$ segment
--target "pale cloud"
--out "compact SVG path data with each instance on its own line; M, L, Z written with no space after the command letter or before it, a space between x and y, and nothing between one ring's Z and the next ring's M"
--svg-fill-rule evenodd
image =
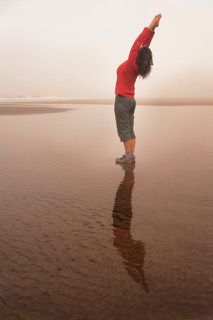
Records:
M154 58L154 66L153 71L149 79L145 81L137 80L136 91L138 97L204 97L213 98L211 87L213 70L213 47L211 39L213 32L211 12L213 8L212 2L206 0L202 1L147 1L96 0L86 1L54 0L0 0L0 39L1 43L0 60L0 93L1 97L8 96L63 96L86 97L112 97L114 93L114 88L117 66L126 59L132 42L152 18L155 13L161 12L163 16L161 24L154 37L151 46Z

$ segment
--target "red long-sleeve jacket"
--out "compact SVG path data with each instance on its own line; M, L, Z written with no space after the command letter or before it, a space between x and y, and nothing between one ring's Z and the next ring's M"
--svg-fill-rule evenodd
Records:
M140 48L140 47L144 45L149 46L154 35L154 31L146 27L145 27L141 34L139 35L133 44L130 51L128 59L119 66L117 70L117 78L115 90L115 94L119 94L130 98L133 98L135 93L135 84L138 74L138 70L136 62L137 55Z

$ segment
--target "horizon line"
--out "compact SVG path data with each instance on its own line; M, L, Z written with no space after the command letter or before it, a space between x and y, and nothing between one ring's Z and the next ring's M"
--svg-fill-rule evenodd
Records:
M28 96L23 97L8 97L0 98L0 104L23 103L38 103L38 104L42 103L55 104L59 103L64 104L97 104L106 105L115 103L113 98L107 98L85 97L81 98L77 97L66 97L48 96L38 97ZM137 105L156 105L160 106L167 105L200 105L213 106L213 98L208 99L206 98L136 98Z

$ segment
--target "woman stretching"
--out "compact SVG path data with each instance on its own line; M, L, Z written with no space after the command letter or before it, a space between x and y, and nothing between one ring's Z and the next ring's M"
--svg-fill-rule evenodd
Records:
M153 37L155 28L158 27L161 18L161 14L157 14L148 27L145 27L143 31L135 41L130 51L128 59L119 66L117 70L117 80L115 90L115 95L116 93L114 108L117 130L120 140L124 143L125 153L122 157L116 159L116 163L135 163L135 158L134 153L136 137L134 131L134 113L136 105L136 102L134 97L135 89L134 85L138 76L145 78L149 75L153 63L152 58L152 53L149 46Z

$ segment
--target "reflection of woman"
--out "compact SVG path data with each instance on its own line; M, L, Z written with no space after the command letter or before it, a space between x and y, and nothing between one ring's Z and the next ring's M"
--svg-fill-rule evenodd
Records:
M116 195L113 210L113 228L114 240L113 245L117 248L119 253L122 257L124 266L128 273L134 281L141 284L146 292L148 292L148 286L145 280L144 272L143 268L145 253L145 251L143 243L139 241L133 239L130 230L132 215L132 204L131 206L132 191L134 184L134 164L130 165L123 166L125 173L123 181L119 185Z
M130 51L128 59L119 66L117 70L117 79L115 91L116 95L114 109L118 134L121 141L124 143L125 153L122 157L116 159L116 163L131 163L135 162L134 150L135 148L135 138L136 138L133 127L134 127L134 114L136 103L134 96L135 90L134 86L138 76L145 78L150 74L152 63L152 53L149 46L153 37L155 28L158 26L161 18L161 14L157 14L154 18L149 26L145 28L135 41Z

